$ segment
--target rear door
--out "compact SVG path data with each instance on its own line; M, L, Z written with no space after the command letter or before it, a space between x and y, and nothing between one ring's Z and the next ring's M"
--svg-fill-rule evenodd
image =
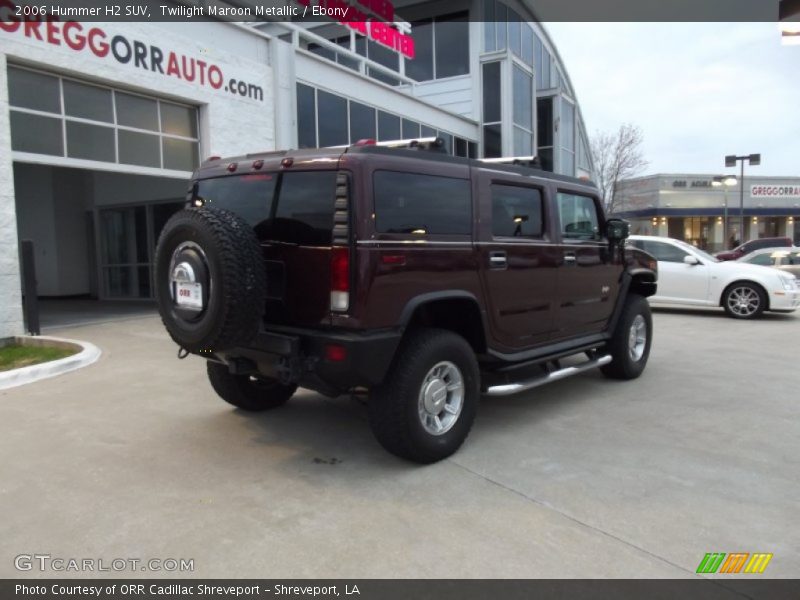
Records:
M599 332L605 329L619 294L620 276L622 269L620 252L613 252L604 236L605 222L599 199L596 195L557 188L554 201L558 241L557 273L558 303L556 312L557 338L561 339Z
M555 296L557 256L548 225L546 187L532 183L530 178L482 172L478 182L480 203L479 262L488 310L492 339L510 349L521 349L547 341L552 334Z

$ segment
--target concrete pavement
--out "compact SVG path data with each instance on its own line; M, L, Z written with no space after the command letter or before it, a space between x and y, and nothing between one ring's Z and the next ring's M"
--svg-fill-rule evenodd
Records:
M173 576L220 577L691 577L706 552L772 552L774 556L763 577L800 577L800 531L796 526L800 481L797 362L800 316L768 315L755 322L737 322L715 311L660 311L655 314L656 337L648 368L640 380L616 383L593 371L513 398L484 400L470 438L455 457L427 468L405 463L384 452L371 437L363 404L349 397L330 400L305 390L280 410L252 416L232 409L211 392L202 360L192 357L181 362L157 317L47 331L55 335L91 341L104 351L100 360L84 370L0 393L0 515L0 577L42 576L37 570L21 572L14 568L15 555L41 553L64 558L194 558L194 571ZM113 576L171 575L167 573L121 572Z

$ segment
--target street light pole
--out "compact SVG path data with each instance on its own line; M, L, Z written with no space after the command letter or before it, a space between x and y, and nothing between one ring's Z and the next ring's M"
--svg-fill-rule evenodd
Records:
M746 161L752 166L760 165L761 155L760 154L741 155L743 156L731 155L727 155L725 158L725 167L735 167L738 160L741 164L740 177L740 210L741 236L740 241L744 243L744 231L745 225L743 205L744 187L744 162Z
M735 185L737 181L735 176L714 176L712 182L712 187L723 187L724 197L723 245L723 249L727 249L728 236L728 203L727 190L730 186Z

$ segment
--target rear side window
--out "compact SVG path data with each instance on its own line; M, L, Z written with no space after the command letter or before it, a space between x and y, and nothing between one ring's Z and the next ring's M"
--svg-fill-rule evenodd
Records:
M196 183L193 200L202 200L204 205L229 210L236 213L248 222L251 226L255 227L269 218L270 206L274 193L277 177L272 174L261 173L238 176L232 176L201 180Z
M537 189L503 184L493 184L491 188L492 206L492 232L494 237L529 237L538 238L542 237L543 227L542 200L541 191Z
M386 171L376 171L373 176L376 231L380 233L434 234L460 234L467 235L471 233L472 213L469 181L455 178Z
M591 197L559 192L557 196L557 203L562 237L566 239L589 240L600 240L599 223L597 208L594 201Z

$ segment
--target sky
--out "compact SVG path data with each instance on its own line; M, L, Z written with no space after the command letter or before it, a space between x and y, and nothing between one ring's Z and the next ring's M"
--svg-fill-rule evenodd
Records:
M650 164L641 174L682 173L727 174L739 170L724 167L724 155L762 153L761 166L745 167L745 175L800 176L800 46L781 45L777 23L546 23L574 86L590 138L597 131L616 131L623 122L639 125L644 133L643 154Z

